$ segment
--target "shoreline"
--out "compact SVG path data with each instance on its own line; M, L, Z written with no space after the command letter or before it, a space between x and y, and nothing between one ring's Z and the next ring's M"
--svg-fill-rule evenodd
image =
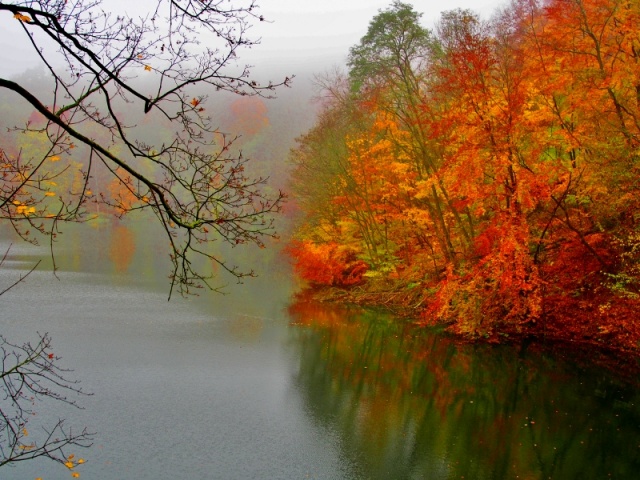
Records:
M595 336L585 331L580 335L561 334L563 325L554 325L551 319L520 325L520 331L506 327L490 335L470 335L456 332L454 321L421 318L425 310L424 302L417 299L418 295L391 289L381 292L365 284L348 288L315 285L304 287L296 296L302 300L372 309L378 309L411 323L415 328L424 328L439 327L447 335L462 343L479 344L507 345L550 349L556 354L565 355L570 354L589 361L628 376L640 374L640 348L632 349L625 346L623 341L614 335L605 335ZM408 306L406 300L414 300Z

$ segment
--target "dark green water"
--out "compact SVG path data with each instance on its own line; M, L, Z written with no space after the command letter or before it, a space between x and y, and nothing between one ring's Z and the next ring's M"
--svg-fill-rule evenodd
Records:
M292 306L289 313L304 326L296 330L292 342L300 353L300 372L297 379L310 410L318 423L340 432L345 450L358 466L362 478L571 479L636 479L640 468L640 408L638 387L582 360L576 360L576 353L564 354L535 345L527 347L460 345L442 335L402 327L392 318L372 312L351 313L305 303Z
M0 297L0 332L16 342L33 340L36 331L51 333L56 353L93 396L80 399L84 411L41 405L31 428L62 416L72 425L89 427L97 432L94 447L75 453L88 461L79 470L84 479L461 479L636 479L640 470L640 389L637 383L579 359L574 353L553 351L533 345L526 347L459 345L443 334L415 329L384 314L292 300L292 284L285 271L267 270L259 280L231 290L230 295L166 301L167 285L150 261L155 254L144 252L123 267L108 262L109 245L92 254L62 251L60 281L42 267L18 288ZM0 470L1 479L69 479L71 473L63 466L38 461ZM22 247L13 250L12 260L0 273L3 286L41 254ZM100 247L101 235L91 240Z

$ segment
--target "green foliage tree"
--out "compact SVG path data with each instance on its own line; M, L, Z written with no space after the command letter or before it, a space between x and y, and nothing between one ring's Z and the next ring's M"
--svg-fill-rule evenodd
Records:
M420 70L420 64L427 60L429 52L432 47L432 38L430 32L419 24L421 15L415 11L411 5L396 0L388 9L380 11L371 21L366 34L361 39L359 44L351 48L348 60L349 73L353 89L357 91L363 88L379 85L385 85L391 80L395 83L404 85L406 89L413 90L419 88L417 83L416 72Z

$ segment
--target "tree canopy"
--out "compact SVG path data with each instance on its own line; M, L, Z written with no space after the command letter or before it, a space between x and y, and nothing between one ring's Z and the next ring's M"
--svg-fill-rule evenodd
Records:
M420 25L420 14L398 1L374 17L365 36L351 50L349 61L350 94L344 94L343 80L337 76L324 94L329 97L319 121L292 152L294 194L303 212L291 250L298 271L312 283L349 286L354 299L413 308L425 323L448 322L457 333L499 341L504 336L537 333L638 351L640 328L636 313L640 299L638 203L638 149L640 145L640 4L623 0L514 0L487 22L469 10L445 11L432 33ZM334 188L321 191L301 184L315 168ZM325 272L307 266L326 264ZM350 276L356 264L358 277Z
M417 13L410 5L396 0L388 9L381 11L371 20L367 32L358 45L353 46L350 50L348 61L350 77L355 86L387 78L397 78L401 81L408 70L414 70L420 62L425 60L431 44L431 37L430 32L419 24L421 14Z

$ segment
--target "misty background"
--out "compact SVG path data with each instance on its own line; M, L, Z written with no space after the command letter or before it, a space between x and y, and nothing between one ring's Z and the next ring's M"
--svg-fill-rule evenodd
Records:
M296 76L290 88L280 87L270 99L240 97L224 92L193 91L193 95L210 95L205 107L213 124L231 137L238 137L233 147L249 159L249 176L269 178L267 189L287 190L289 167L287 160L289 150L295 146L295 139L313 126L318 106L315 77L336 70L345 70L349 50L366 34L369 23L378 12L389 7L393 2L362 0L313 2L290 0L263 0L258 2L264 22L255 21L248 33L251 39L260 39L260 45L239 51L238 66L251 65L252 77L261 82L280 82L286 77ZM143 221L138 214L130 214L119 220L107 207L96 202L88 207L89 213L98 217L86 225L62 227L63 234L54 244L55 252L73 252L72 256L61 255L57 267L76 271L100 269L107 262L115 273L135 271L146 277L160 277L165 282L168 264L164 235L153 221ZM14 80L27 88L46 104L54 85L48 72L26 37L22 24L3 11L0 39L1 76ZM0 90L0 137L3 146L37 154L37 140L10 128L41 120L29 104L12 92ZM456 0L445 3L432 1L408 1L422 16L422 25L434 30L442 11L460 8L473 10L486 20L504 2L487 0ZM283 247L283 241L276 241L266 251L245 245L236 250L219 242L219 254L237 264L248 264L260 275L274 270L273 262ZM151 144L158 144L170 136L172 126L152 114L144 115L141 105L137 110L121 103L120 111L129 125L135 125L136 135ZM104 0L101 7L117 15L124 13L132 17L145 16L153 4L148 2L135 3L118 0ZM109 195L110 176L106 169L94 166L90 186L97 192ZM295 206L288 202L278 220L278 229L283 239L287 236L290 220L295 214ZM145 71L132 80L139 86L154 88L153 74ZM79 147L72 159L82 165L87 163L87 149ZM21 241L6 228L2 233L4 239L15 243ZM234 278L220 278L219 284L236 283ZM44 51L55 59L57 53Z

